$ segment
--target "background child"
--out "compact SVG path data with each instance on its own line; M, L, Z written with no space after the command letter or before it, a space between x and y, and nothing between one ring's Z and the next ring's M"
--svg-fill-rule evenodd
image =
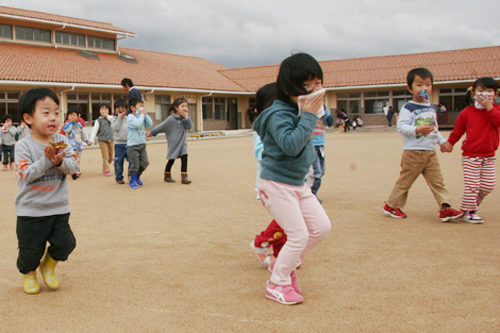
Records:
M110 106L104 102L99 105L100 116L95 122L88 144L92 145L94 141L96 136L98 136L99 143L103 162L103 174L108 177L111 176L110 167L113 160L114 151L113 142L113 135L111 127L111 122L113 118L110 114Z
M401 163L402 170L393 190L383 209L383 213L394 218L407 218L406 214L401 211L406 202L409 190L420 174L424 176L440 208L439 221L447 222L463 215L463 213L452 209L449 194L445 187L439 163L435 151L435 146L438 142L443 149L449 149L451 146L438 131L438 125L436 119L436 111L434 107L429 101L433 86L433 75L427 68L417 68L410 71L407 76L408 90L413 94L413 99L402 107L396 127L403 137L403 153Z
M114 106L117 116L113 117L112 124L111 126L113 131L115 155L114 163L115 175L116 182L119 184L124 184L123 175L123 167L125 158L128 162L127 153L127 142L128 130L127 115L128 103L123 99L119 99L115 101Z
M81 176L80 167L81 163L81 159L83 148L83 142L88 143L87 137L80 122L78 122L78 111L77 107L71 107L67 114L67 120L68 120L65 124L63 129L70 143L73 150L76 154L77 158L79 162L79 167L76 173L72 174L72 178L75 180Z
M3 171L8 171L8 166L10 163L10 169L13 169L13 165L15 160L15 147L16 141L15 137L17 133L17 130L15 126L13 126L12 119L12 115L7 114L2 118L3 125L1 129L1 136L3 159Z
M280 227L274 219L266 229L253 240L250 244L251 249L261 263L268 266L279 254L280 250L286 242L286 235L281 227ZM276 83L272 83L264 86L257 91L256 96L256 108L249 111L249 117L252 124L256 118L262 111L271 105L275 98L276 94ZM263 144L257 132L254 132L254 151L257 162L256 191L260 178L262 155L264 148ZM257 193L257 199L260 200L260 195Z
M28 125L22 120L20 121L20 125L17 127L18 141L25 137L29 136L31 135L31 131Z
M19 102L19 107L22 119L31 127L32 134L19 142L15 153L18 170L18 181L19 191L15 199L17 222L16 228L19 252L17 263L17 267L23 275L23 288L25 293L32 294L37 294L41 290L36 277L36 270L39 266L45 283L50 289L57 289L59 285L59 280L54 270L56 265L59 261L65 261L76 246L76 241L69 224L70 207L68 203L68 187L65 174L74 174L78 169L78 161L70 145L58 151L52 146L50 142L62 142L69 144L65 136L55 133L60 126L59 107L59 100L57 96L52 90L45 88L38 88L30 90L22 95ZM50 245L44 259L40 262L45 252L47 241Z
M473 86L474 105L462 110L447 141L453 146L465 132L466 138L462 144L464 187L461 208L465 213L461 220L471 223L482 223L484 219L476 214L482 201L493 189L496 184L495 158L495 152L498 148L499 144L500 110L500 106L494 103L494 99L499 95L497 82L492 77L484 77L477 80Z
M150 131L146 133L147 137L155 136L159 133L162 132L166 134L168 144L167 163L164 174L164 182L176 182L171 176L171 168L177 158L181 158L181 170L182 184L187 184L191 183L187 175L187 162L188 158L186 136L186 131L192 127L192 122L188 114L188 102L183 98L176 98L168 110L175 112L167 117L163 123L157 126Z
M314 146L316 153L316 158L312 165L313 169L313 174L314 180L311 189L313 194L317 197L317 193L321 185L321 181L322 177L325 173L325 150L324 146L326 143L325 139L326 127L329 127L333 125L334 121L333 117L327 107L323 106L325 111L325 115L318 120L314 129L313 134L313 140ZM318 199L321 204L323 200ZM355 130L355 126L353 123L353 127Z
M254 122L253 127L258 133L264 145L261 178L259 189L262 202L287 235L287 241L281 250L276 260L271 263L269 267L272 272L271 278L266 285L266 297L282 304L296 304L302 302L301 289L297 282L295 270L303 259L330 231L331 223L323 208L304 181L305 176L315 157L312 135L317 119L316 112L322 105L324 94L320 94L309 100L301 100L302 115L298 117L298 96L307 94L319 90L322 86L323 73L317 61L309 55L300 52L284 60L280 67L277 83L277 96L271 107L267 108Z
M149 164L146 148L146 143L145 128L149 128L153 125L153 121L145 111L142 100L136 98L132 98L129 103L131 111L127 118L128 129L127 144L127 155L129 159L129 172L131 175L129 186L134 190L143 184L140 177Z

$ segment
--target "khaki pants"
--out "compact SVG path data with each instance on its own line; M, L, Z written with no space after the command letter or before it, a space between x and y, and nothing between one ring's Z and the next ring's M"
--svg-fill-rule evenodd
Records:
M422 174L431 190L440 208L445 204L451 205L448 191L445 187L439 163L435 151L415 150L404 150L402 155L400 176L386 204L393 208L403 208L407 200L409 190L416 179Z
M114 148L113 141L100 141L99 143L102 156L103 164L103 172L110 172L110 166L113 161L114 156Z

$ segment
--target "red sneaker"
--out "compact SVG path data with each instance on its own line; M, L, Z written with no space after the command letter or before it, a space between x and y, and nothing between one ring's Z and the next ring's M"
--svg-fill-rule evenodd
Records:
M465 212L461 211L456 211L450 207L440 211L440 221L443 222L447 222L458 218L463 216Z
M385 205L383 208L383 213L390 216L394 218L405 218L408 216L398 208L392 208L386 204Z

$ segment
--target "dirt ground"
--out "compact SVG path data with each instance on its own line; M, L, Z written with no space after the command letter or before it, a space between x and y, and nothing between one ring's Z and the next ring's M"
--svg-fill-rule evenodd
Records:
M189 141L189 176L193 184L180 185L180 160L176 161L173 170L174 184L165 183L162 176L166 161L166 143L147 146L151 164L143 176L144 186L135 191L102 175L99 149L84 150L82 160L82 178L76 181L70 180L71 225L77 239L77 247L68 260L57 267L62 287L56 291L49 291L38 276L43 290L37 295L25 295L22 290L22 278L16 267L17 249L14 198L18 190L14 171L1 172L0 269L0 332L397 332L500 332L500 250L498 243L500 228L500 202L497 188L483 203L479 214L486 220L483 225L439 222L437 205L424 180L419 178L410 192L409 202L404 210L409 216L403 220L386 217L380 212L398 176L402 145L400 135L396 132L327 134L326 157L327 169L319 195L332 222L332 233L308 256L297 273L303 290L304 304L285 306L265 299L264 288L270 273L255 258L249 247L250 240L271 222L270 215L255 197L254 186L256 167L251 136ZM462 191L461 152L459 144L453 153L439 156L445 180L455 206L459 208Z

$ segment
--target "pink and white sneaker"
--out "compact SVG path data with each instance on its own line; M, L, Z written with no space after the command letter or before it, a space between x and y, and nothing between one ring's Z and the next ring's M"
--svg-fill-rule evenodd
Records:
M256 247L254 243L254 241L250 242L250 247L257 258L261 263L267 266L275 259L274 255L270 252L272 252L272 245L271 245L267 247Z
M300 286L298 283L296 274L296 270L292 270L291 275L290 273L291 281L291 285L294 290L299 294L301 294L302 291ZM269 264L268 269L272 274L274 268L275 260L274 260Z
M266 297L269 299L285 305L292 305L302 303L304 299L301 295L297 293L291 285L271 285L270 280L266 284Z

